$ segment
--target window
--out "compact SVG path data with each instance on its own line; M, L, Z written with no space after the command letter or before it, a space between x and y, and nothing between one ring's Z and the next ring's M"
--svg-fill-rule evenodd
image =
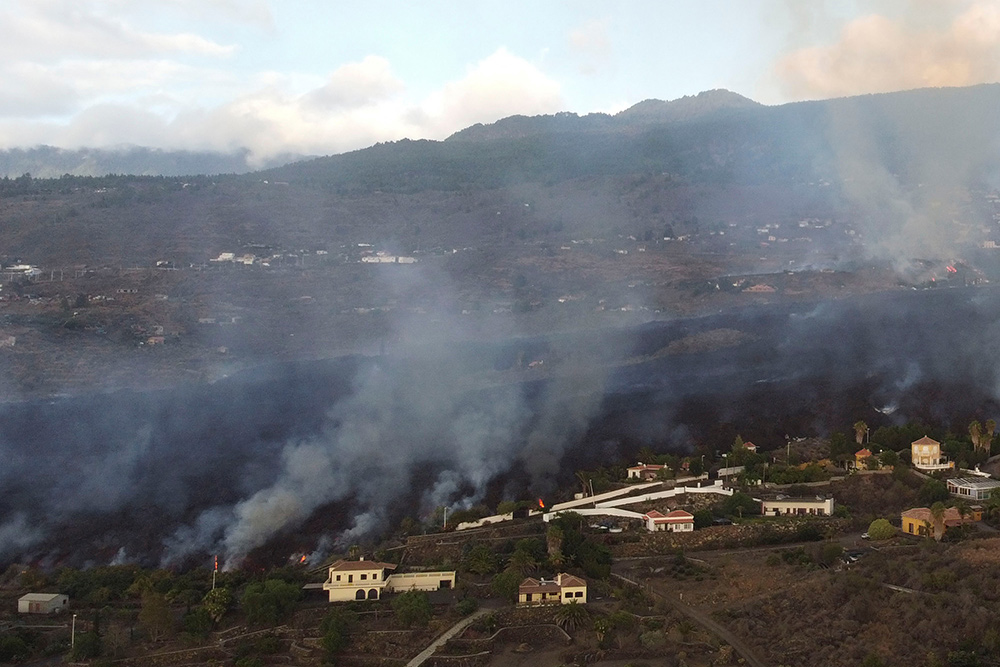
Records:
M577 598L581 598L583 597L583 593L582 591L578 591L573 595Z
M353 575L348 575L348 583L353 583Z
M360 577L361 580L367 580L367 574L361 574Z
M341 581L341 575L336 575L336 581Z
M569 599L573 597L573 593L571 592L567 592L563 595L565 599Z

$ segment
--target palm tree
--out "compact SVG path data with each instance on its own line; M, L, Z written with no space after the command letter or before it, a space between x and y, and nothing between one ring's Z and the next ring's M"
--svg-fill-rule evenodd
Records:
M933 522L934 539L939 542L942 538L945 530L944 519L946 508L942 502L938 501L931 506L930 510Z
M589 496L589 478L585 470L577 470L575 474L576 480L580 483L582 492L584 497Z
M996 430L996 420L990 419L985 422L983 435L985 440L984 446L987 456L991 452L993 436Z
M855 438L858 445L862 445L864 441L865 437L869 430L869 428L865 421L859 421L854 424L853 427L855 434Z
M572 630L585 624L589 619L589 613L585 607L579 604L575 600L567 604L561 605L556 612L556 624L560 627L567 630Z
M516 549L511 555L508 561L506 569L518 572L522 577L526 576L537 569L538 563L530 553L522 549Z
M969 424L969 435L975 450L977 451L982 448L983 435L982 428L979 422L974 420Z

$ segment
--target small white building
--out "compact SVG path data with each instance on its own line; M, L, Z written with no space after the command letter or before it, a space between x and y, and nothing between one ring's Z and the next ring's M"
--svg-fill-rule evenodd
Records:
M18 599L18 613L48 614L61 612L68 609L69 595L53 593L29 593Z
M694 515L683 510L673 510L665 515L655 510L653 510L643 515L643 519L649 532L690 532L694 530Z
M761 515L766 516L806 515L829 516L833 514L835 505L833 498L814 497L798 498L782 496L771 499L763 499L761 506Z
M639 479L646 480L656 478L660 470L664 469L667 466L658 464L645 464L640 462L635 466L627 468L628 479Z

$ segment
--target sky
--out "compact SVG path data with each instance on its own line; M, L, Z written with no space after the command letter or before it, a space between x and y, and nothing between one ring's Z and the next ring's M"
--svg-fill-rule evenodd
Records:
M70 148L134 145L171 149L232 151L246 147L259 162L283 153L328 155L404 138L442 139L463 128L517 114L616 112L648 98L668 100L722 87L767 104L935 86L955 86L1000 81L1000 0L502 0L350 0L0 0L0 148L48 145Z

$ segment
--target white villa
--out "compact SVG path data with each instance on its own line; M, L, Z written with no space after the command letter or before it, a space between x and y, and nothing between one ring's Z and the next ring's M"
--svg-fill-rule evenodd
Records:
M398 574L390 573L398 566L394 564L375 561L367 561L363 559L356 561L340 560L330 566L327 579L322 588L328 592L330 602L357 600L379 600L384 592L405 592L411 590L434 591L454 588L456 571L418 572Z
M642 516L647 528L651 532L689 532L694 530L694 515L683 510L673 510L665 515L653 509Z

